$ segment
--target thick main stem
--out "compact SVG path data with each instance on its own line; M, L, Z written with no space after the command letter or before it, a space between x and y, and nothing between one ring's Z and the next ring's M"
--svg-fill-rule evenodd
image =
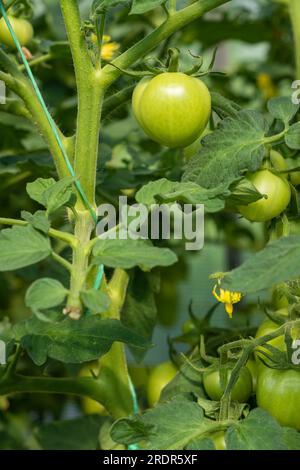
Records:
M300 80L300 9L299 0L289 0L290 15L292 24L294 37L295 47L296 72L296 79Z
M84 290L87 278L89 263L89 244L94 225L92 220L88 211L78 212L75 228L75 236L77 240L77 244L73 251L73 258L70 283L70 292L67 305L67 312L71 318L78 319L82 311L82 305L80 297L80 292Z
M96 170L98 155L99 138L101 114L101 110L104 94L103 90L98 84L96 78L96 73L90 57L84 35L81 30L81 19L77 0L61 0L61 6L72 53L76 79L78 96L77 132L76 137L75 164L75 172L81 183L83 189L91 205L95 207L95 192ZM84 210L84 205L83 201L79 200L77 206L79 210Z

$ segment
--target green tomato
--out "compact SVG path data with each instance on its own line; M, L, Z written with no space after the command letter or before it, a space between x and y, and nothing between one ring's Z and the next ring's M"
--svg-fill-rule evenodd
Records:
M296 172L292 172L290 173L290 177L291 183L295 186L296 186L300 185L300 171L294 171Z
M283 178L274 174L268 170L264 169L248 176L249 180L262 195L267 196L246 206L239 206L239 212L247 219L254 222L263 222L268 221L280 215L287 207L291 198L291 190L289 185L285 178Z
M231 397L233 401L237 401L243 403L247 402L251 394L252 390L252 378L250 373L248 369L245 367L241 369L240 375L232 391ZM220 373L218 370L212 371L204 372L203 377L203 384L206 392L210 399L215 401L219 401L223 395L225 389L221 389ZM232 371L229 369L227 369L227 384L229 380Z
M147 78L142 80L137 86L133 94L132 104L134 114L138 122L148 136L160 144L171 148L186 147L196 141L204 130L207 124L211 114L211 97L209 91L204 83L199 79L180 73L167 72L160 74L153 78Z
M29 44L33 38L34 32L31 23L26 20L21 18L16 18L8 15L9 20L14 31L21 45L21 46L25 46ZM0 43L10 47L16 49L15 44L9 30L3 18L0 21Z
M258 378L257 393L257 403L259 407L264 409L270 413L281 425L295 428L300 432L300 372L295 370L276 370L265 367L260 373Z
M246 364L246 366L250 373L252 378L252 389L255 393L257 386L258 371L257 362L253 359L249 359Z
M108 414L104 406L100 403L92 399L87 397L83 397L82 400L82 408L85 414L98 414L103 416L107 416ZM99 366L98 362L94 362L89 365L82 368L79 374L79 377L92 377L95 375L97 376L99 372Z
M147 391L148 402L150 407L153 407L159 400L162 391L169 382L176 376L177 370L175 366L169 361L169 362L162 363L155 367L153 369L150 374L148 382Z
M195 332L197 329L195 325L195 324L192 319L189 319L184 322L182 326L182 332L183 334L187 334L193 332Z

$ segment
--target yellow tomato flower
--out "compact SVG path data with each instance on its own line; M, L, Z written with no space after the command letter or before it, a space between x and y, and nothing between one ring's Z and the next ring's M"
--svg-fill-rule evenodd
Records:
M275 96L276 96L277 92L276 88L269 74L265 73L260 73L257 77L257 85L258 87L261 91L263 95L264 99L268 100L269 99Z
M242 295L238 292L233 292L220 288L219 290L219 294L217 293L217 289L218 285L215 285L212 292L216 299L220 302L225 304L225 309L230 318L232 318L233 310L233 304L238 303L241 299Z
M115 42L111 41L111 37L108 35L104 35L103 38L103 42L101 52L101 58L107 61L109 61L113 59L115 55L115 53L119 50L120 46L117 42ZM96 34L92 34L92 40L96 45L97 41L97 37Z

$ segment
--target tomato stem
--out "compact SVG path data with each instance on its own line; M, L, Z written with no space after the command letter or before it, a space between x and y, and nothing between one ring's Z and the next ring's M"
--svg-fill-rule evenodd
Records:
M300 80L300 15L299 0L289 0L289 4L290 16L292 24L294 37L295 47L296 72L296 79Z

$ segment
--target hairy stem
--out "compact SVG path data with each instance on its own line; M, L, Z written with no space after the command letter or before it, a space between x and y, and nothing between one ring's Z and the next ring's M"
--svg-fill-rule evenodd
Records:
M299 0L289 0L290 17L291 19L293 30L295 46L295 50L296 70L296 79L300 80L300 9Z
M61 6L68 36L70 42L74 65L78 95L78 109L75 160L75 171L77 176L80 180L82 187L91 205L95 207L95 192L96 170L97 165L101 112L103 97L103 91L96 81L96 74L90 57L88 51L84 36L81 31L81 22L79 9L77 0L61 0ZM84 210L84 204L79 199L78 204L78 210Z

